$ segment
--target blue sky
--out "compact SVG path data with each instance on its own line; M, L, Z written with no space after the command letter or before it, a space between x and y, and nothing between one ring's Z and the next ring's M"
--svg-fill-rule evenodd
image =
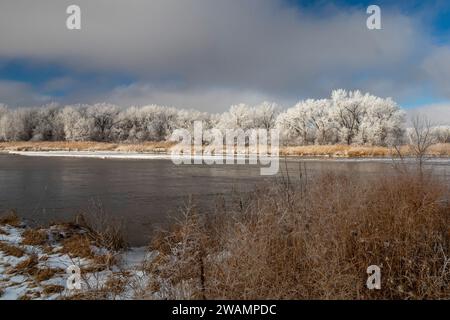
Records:
M98 0L95 5L86 0L75 1L82 10L82 31L70 31L65 28L65 8L74 1L58 0L43 0L38 3L21 0L4 0L0 5L0 101L11 106L39 105L54 101L62 104L108 102L125 105L163 104L214 112L226 109L231 103L256 103L266 99L288 106L303 98L327 97L333 88L357 89L383 96L390 96L404 108L422 108L438 104L446 110L450 95L450 10L449 1L348 1L240 0L187 0L182 2L174 0L129 0ZM366 9L369 4L378 4L382 11L382 31L365 28Z

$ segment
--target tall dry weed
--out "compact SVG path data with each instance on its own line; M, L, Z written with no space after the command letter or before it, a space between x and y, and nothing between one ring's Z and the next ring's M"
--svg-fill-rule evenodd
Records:
M189 292L189 296L179 298L244 299L450 299L450 214L448 181L440 181L438 177L405 171L363 180L358 177L329 172L307 179L286 179L273 185L262 187L239 201L234 208L208 219L203 216L189 212L186 219L176 229L155 241L152 248L161 252L160 259L153 264L153 271L159 274L160 279L169 281L173 288L184 284L184 289L175 292ZM371 265L379 265L382 273L382 290L368 290L366 268Z

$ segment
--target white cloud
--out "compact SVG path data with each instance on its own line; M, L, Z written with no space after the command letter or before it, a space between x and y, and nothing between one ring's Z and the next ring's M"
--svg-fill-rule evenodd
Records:
M434 125L450 125L450 101L449 103L445 103L426 105L412 109L408 110L408 117L409 123L413 116L418 115L426 116Z
M95 94L88 99L92 102L105 101L125 106L134 105L144 105L152 103L156 104L203 111L213 112L227 109L230 105L239 103L256 104L266 101L276 101L288 106L294 102L285 100L281 101L274 97L263 93L249 90L239 90L219 88L191 88L183 89L167 87L163 88L158 88L151 85L140 83L135 83L130 85L117 87L110 91L100 94Z
M423 67L427 74L433 81L440 93L441 93L450 98L450 47L439 47L432 51L432 52L423 63Z
M9 105L19 106L40 105L45 104L51 101L51 97L41 94L35 91L29 84L15 81L10 81L0 80L0 102Z
M58 65L69 69L69 76L48 81L41 90L72 88L68 99L83 102L94 99L111 100L125 104L142 104L155 103L194 106L211 111L223 110L224 106L241 101L268 99L284 102L309 97L325 97L334 88L360 89L399 100L421 96L424 82L430 80L443 87L450 82L450 73L439 67L441 62L449 66L446 48L435 48L417 19L382 8L383 30L375 31L366 29L366 10L330 8L324 17L286 5L282 0L127 0L77 0L82 12L82 31L70 31L65 28L66 8L74 2L67 0L43 0L39 1L16 0L2 2L0 13L0 59L17 58ZM133 80L134 84L113 88L97 87L94 77L83 84L73 79L83 72L108 78L120 75Z

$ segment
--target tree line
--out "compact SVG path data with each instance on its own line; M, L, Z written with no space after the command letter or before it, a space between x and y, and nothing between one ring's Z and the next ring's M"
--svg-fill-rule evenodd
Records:
M232 129L251 129L256 128L271 129L276 128L280 130L282 142L299 145L318 144L353 144L386 146L401 143L408 138L408 129L406 125L405 113L391 98L382 98L358 91L348 91L340 89L332 92L331 97L324 99L310 99L302 101L284 111L275 103L266 102L253 106L242 104L233 105L223 114L212 114L204 112L153 105L125 108L105 103L90 105L73 105L63 106L52 104L39 107L19 108L10 108L0 104L0 141L90 141L125 142L162 141L168 139L175 129L185 129L192 130L194 121L202 120L206 129L217 128L221 130ZM433 127L432 133L436 142L450 142L450 126Z

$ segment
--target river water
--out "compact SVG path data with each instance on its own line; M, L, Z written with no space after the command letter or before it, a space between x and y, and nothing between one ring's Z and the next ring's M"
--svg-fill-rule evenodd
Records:
M76 214L100 206L108 217L121 220L124 224L128 240L133 245L146 245L153 228L164 226L179 213L179 208L191 195L202 211L210 211L219 194L226 197L233 192L247 192L275 177L260 176L260 167L247 165L192 165L176 166L169 160L94 159L63 157L32 157L4 154L0 154L0 212L14 208L23 217L35 223L44 223L72 218ZM392 168L392 162L373 160L356 161L348 160L301 160L310 176L326 170L332 170L336 172L349 172L355 175L375 175L389 172ZM432 165L439 176L450 176L450 161L438 161ZM280 164L282 171L288 170L291 175L298 175L300 162L292 159Z

